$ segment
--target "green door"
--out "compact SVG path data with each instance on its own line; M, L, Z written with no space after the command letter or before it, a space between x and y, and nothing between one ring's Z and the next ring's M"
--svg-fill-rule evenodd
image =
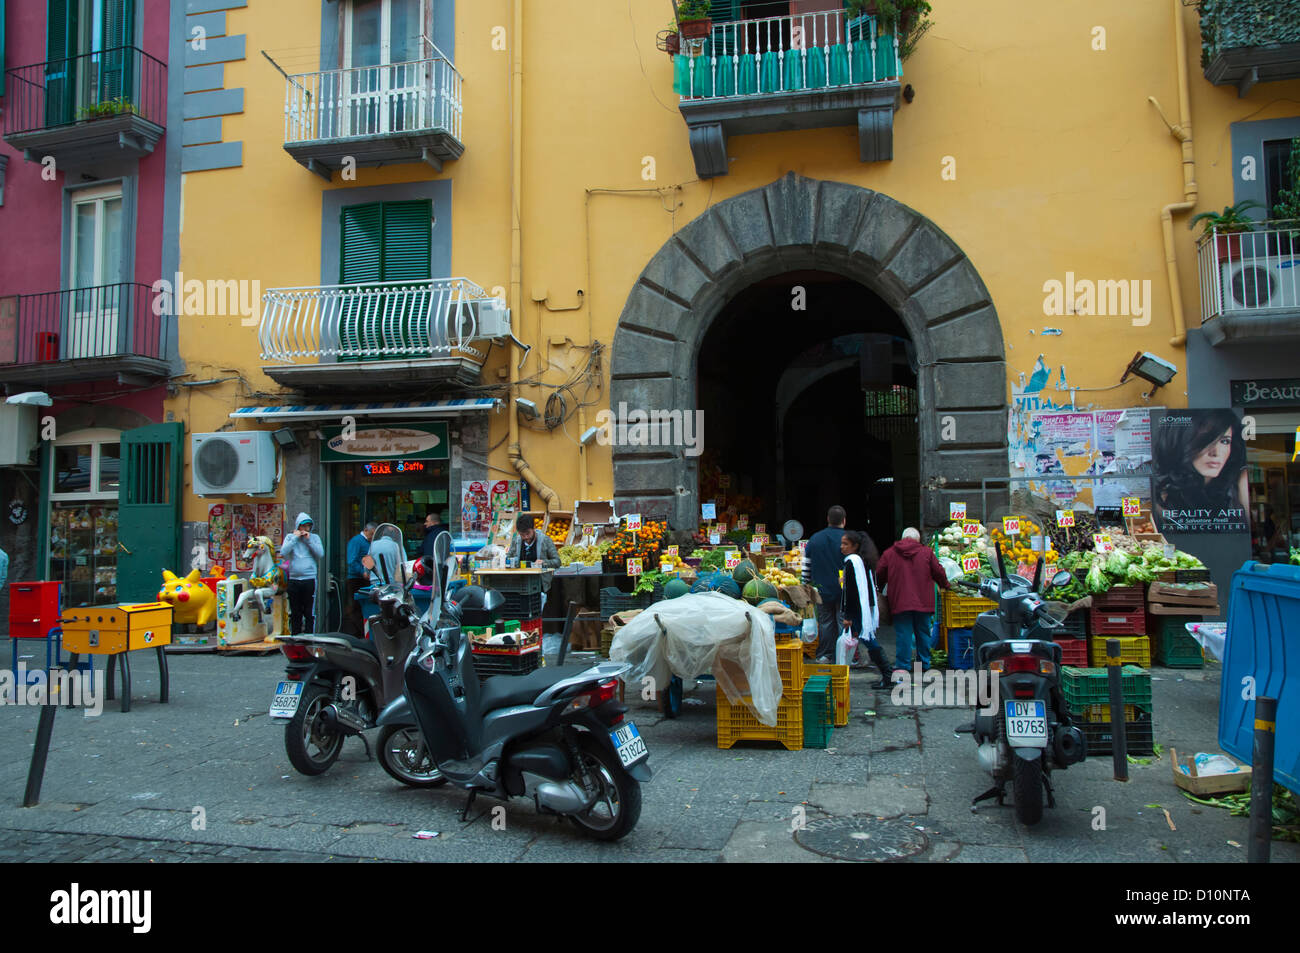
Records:
M146 602L155 600L165 568L179 573L189 567L178 564L183 425L177 422L153 425L123 432L121 440L121 471L119 489L117 595L119 602Z
M341 211L340 284L365 285L375 282L411 281L426 284L431 278L432 201L426 200L398 202L384 202L344 207ZM442 317L431 313L430 292L404 292L398 285L378 293L345 298L341 309L339 332L340 361L394 359L427 356L429 340L428 320ZM380 349L392 349L386 354L375 353Z

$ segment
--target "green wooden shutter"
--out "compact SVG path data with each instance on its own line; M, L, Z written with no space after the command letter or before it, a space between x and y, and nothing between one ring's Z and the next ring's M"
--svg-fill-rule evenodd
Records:
M77 15L77 0L47 0L47 60L45 66L45 126L56 126L73 121L76 63L72 58L76 55Z
M351 285L382 281L383 240L382 235L383 202L343 207L340 214L340 283ZM340 360L364 360L367 356L357 352L377 345L374 332L377 326L374 310L363 296L345 298L341 307L339 325Z
M431 239L432 203L429 199L403 202L371 203L341 209L340 283L346 284L401 281L426 282L431 278ZM355 298L345 301L340 314L339 336L342 360L376 359L377 348L401 349L383 356L392 358L422 356L421 347L429 339L424 325L428 296L391 294L378 298Z
M132 47L135 39L134 26L134 0L103 0L101 23L101 48L98 102L105 103L121 97L134 104L133 69L134 63Z
M4 95L4 87L8 84L5 82L4 65L5 39L4 35L5 31L5 0L0 0L0 100Z
M162 569L181 571L184 567L178 564L183 425L177 422L152 425L123 432L121 438L121 468L119 488L119 512L117 580L117 593L119 602L153 601L159 588Z
M710 18L715 22L727 22L739 19L740 15L740 0L711 0L710 7Z
M400 281L427 282L431 277L431 236L432 204L430 200L385 203L383 213L383 273L385 282ZM386 340L385 346L408 348L409 357L421 356L421 348L427 348L429 336L426 322L430 319L427 293L392 296L384 303Z

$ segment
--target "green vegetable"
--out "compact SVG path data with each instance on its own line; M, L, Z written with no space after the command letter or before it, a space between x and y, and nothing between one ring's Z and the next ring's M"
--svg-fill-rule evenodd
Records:
M1107 591L1110 585L1102 570L1102 564L1099 562L1095 562L1088 572L1085 581L1085 585L1089 592L1095 594L1101 593Z
M1150 582L1154 580L1154 574L1140 562L1135 562L1130 564L1125 574L1127 581L1131 583L1137 583Z
M1117 576L1123 576L1126 574L1130 561L1128 556L1123 551L1117 550L1110 554L1106 559L1104 568L1106 572L1110 573Z

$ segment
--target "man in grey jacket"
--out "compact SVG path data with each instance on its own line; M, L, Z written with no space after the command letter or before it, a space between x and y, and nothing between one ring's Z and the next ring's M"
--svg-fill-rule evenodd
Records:
M298 516L294 531L285 538L280 550L281 560L288 563L286 568L287 588L290 610L290 630L292 635L314 632L314 602L319 561L324 558L324 548L320 537L312 531L314 525L311 517L302 511Z

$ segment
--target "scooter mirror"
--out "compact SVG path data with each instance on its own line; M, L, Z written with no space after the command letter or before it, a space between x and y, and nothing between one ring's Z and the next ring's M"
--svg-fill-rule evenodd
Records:
M1051 581L1052 588L1062 588L1070 584L1073 578L1071 573L1062 569L1054 575Z

